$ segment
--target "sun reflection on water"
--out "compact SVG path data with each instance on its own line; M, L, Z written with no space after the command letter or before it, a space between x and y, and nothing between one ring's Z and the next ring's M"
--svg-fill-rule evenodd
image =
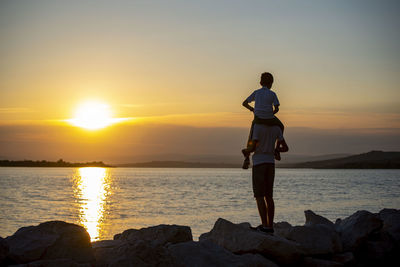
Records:
M78 201L80 211L79 214L79 223L85 227L89 234L92 241L98 240L100 239L102 227L104 223L105 205L107 199L111 193L110 179L109 170L105 168L93 167L87 167L83 168L79 168L74 178L74 193Z

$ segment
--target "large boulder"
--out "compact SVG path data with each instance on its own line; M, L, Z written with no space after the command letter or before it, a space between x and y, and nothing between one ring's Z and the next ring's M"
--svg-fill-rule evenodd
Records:
M334 223L332 222L328 219L316 214L312 211L310 210L306 210L305 212L304 210L306 220L305 225L306 226L310 226L322 224L332 228L334 228Z
M114 240L105 240L92 243L97 266L180 266L175 261L169 250L164 246L168 244L174 244L193 240L190 227L174 225L160 225L152 227L144 228L138 230L134 229L130 229L114 236Z
M26 263L39 260L62 259L70 259L78 263L84 263L93 262L94 258L91 246L89 235L83 227L73 224L60 221L51 221L42 223L37 226L32 226L20 228L15 234L6 238L6 241L9 247L9 256L15 263Z
M250 254L236 255L212 242L206 241L197 242L190 241L187 242L169 245L168 248L178 263L182 264L182 266L193 267L198 267L219 266L223 267L228 266L241 266L245 267L250 266L255 266L278 267L275 263L258 254Z
M351 252L346 252L342 253L336 254L332 256L331 260L348 266L354 263L355 259L354 254Z
M383 221L383 230L385 231L391 236L398 246L400 246L400 210L394 209L384 209L379 212L379 216L382 221Z
M399 250L396 250L395 242L391 237L386 231L381 230L377 233L375 233L369 236L367 241L363 242L363 244L359 246L355 252L355 254L357 261L365 265L374 266L400 266L400 261L398 255Z
M337 231L340 233L344 251L352 251L354 250L367 239L369 235L377 231L382 228L383 223L379 216L370 212L362 210L363 211L358 211L352 215L342 220L338 220L335 226Z
M343 266L343 264L333 261L321 259L309 257L305 257L301 266L308 267L339 267Z
M173 244L181 242L192 241L193 239L190 227L186 226L172 225L159 225L154 227L143 228L139 230L133 229L126 230L122 233L114 236L114 240L144 240L151 241L155 245L164 245L167 243L171 243Z
M236 254L256 253L261 254L280 264L291 264L297 262L301 257L303 253L298 243L293 242L281 237L273 235L261 233L239 225L238 224L234 224L220 217L216 222L212 230L208 233L202 234L199 239L202 241L208 240L213 242Z
M278 236L280 236L286 238L291 230L293 226L289 223L284 221L282 222L274 223L274 234Z
M5 239L1 237L0 238L0 266L2 266L4 261L6 260L9 250L8 244L7 243Z
M78 263L70 259L56 259L54 260L43 260L31 262L26 264L12 265L14 267L90 267L93 265L89 263Z
M365 251L364 258L367 258L371 260L379 260L387 258L385 257L390 257L391 253L394 249L393 243L389 240L387 238L383 238L380 240L367 241L365 247Z
M92 247L95 259L96 259L96 266L106 266L112 262L114 260L115 260L118 255L117 251L118 253L118 248L122 246L126 243L126 241L118 240L102 240L100 241L96 241L92 243Z
M342 251L342 245L341 240L337 232L330 226L323 224L315 224L317 225L305 226L298 226L292 227L286 237L288 239L294 241L298 243L302 246L303 251L308 255L330 254L339 253Z
M169 250L163 245L154 243L154 242L147 240L131 239L133 240L112 240L100 241L93 244L93 248L96 259L96 266L100 267L107 266L113 267L126 266L181 266L175 262L175 261Z

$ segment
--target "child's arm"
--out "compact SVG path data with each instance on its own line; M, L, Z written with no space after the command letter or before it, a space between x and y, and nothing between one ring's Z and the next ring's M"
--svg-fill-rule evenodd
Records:
M250 107L248 100L247 102L247 99L243 101L242 105L248 109L252 112L254 111L254 109L251 105Z
M273 114L276 114L279 110L279 105L274 105L274 109Z
M274 109L273 114L276 114L279 110L280 103L276 94L274 92L274 98L273 103Z

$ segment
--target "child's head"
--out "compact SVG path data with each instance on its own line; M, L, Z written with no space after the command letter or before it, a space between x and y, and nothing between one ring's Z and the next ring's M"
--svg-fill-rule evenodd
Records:
M271 88L274 80L272 74L267 72L265 72L261 74L261 78L260 83L261 85L266 87Z

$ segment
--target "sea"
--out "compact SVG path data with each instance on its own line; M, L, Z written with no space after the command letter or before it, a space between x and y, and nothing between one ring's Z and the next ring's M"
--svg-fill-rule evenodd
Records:
M251 170L216 168L209 169L199 168L13 168L4 167L0 169L0 236L4 238L11 235L21 227L35 225L45 221L60 220L81 225L87 229L92 241L109 239L127 229L136 229L163 224L173 224L190 226L195 240L203 233L210 231L218 218L223 218L236 223L249 222L254 226L260 225L260 221L252 191L251 178ZM375 213L384 208L393 208L400 209L400 170L286 169L277 168L274 187L275 211L275 222L286 221L293 225L301 225L305 223L304 210L310 210L333 221L339 218L344 218L359 210L367 210Z

